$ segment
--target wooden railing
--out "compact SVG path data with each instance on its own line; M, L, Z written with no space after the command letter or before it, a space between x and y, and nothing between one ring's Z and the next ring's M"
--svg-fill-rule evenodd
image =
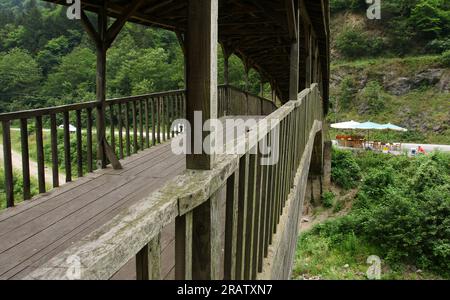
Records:
M72 269L67 258L76 257L80 263L79 279L109 279L136 255L136 273L138 279L159 279L161 275L161 230L174 221L176 225L175 244L175 271L177 279L246 279L265 278L264 274L269 268L272 275L265 277L285 277L281 271L274 271L267 260L274 256L282 261L279 265L288 266L294 254L296 235L287 242L282 238L287 234L295 234L298 228L298 218L301 213L302 195L304 191L315 138L322 125L322 102L316 84L300 93L298 100L291 101L271 114L246 134L233 142L236 147L244 146L245 154L223 154L216 157L214 169L208 171L188 170L159 190L121 213L108 223L50 261L42 267L30 274L27 278L40 279L67 279ZM260 144L272 147L279 145L279 162L272 165L262 165L263 153L258 150ZM218 211L225 205L225 220ZM281 244L288 250L281 253ZM283 230L288 225L289 233ZM220 257L224 248L224 258Z
M28 200L32 198L31 188L32 176L30 176L30 153L36 153L34 159L37 163L37 186L39 193L44 193L50 188L60 187L60 173L64 173L64 182L71 182L74 177L82 177L86 174L102 167L97 158L97 121L100 107L98 102L87 102L77 104L0 114L3 136L3 154L7 207L14 207L14 172L13 172L11 130L20 133L20 150L22 161L23 199ZM118 158L122 159L143 150L164 142L179 134L178 128L170 128L173 121L185 117L185 90L174 91L107 100L105 110L105 123L103 127L108 129L107 136L108 141ZM268 114L275 110L275 106L269 100L249 94L229 86L219 86L219 117L228 114L241 114L241 111L230 109L230 103L234 103L234 99L247 99L244 107L259 107L257 112ZM48 165L51 169L51 180L47 179L45 169ZM35 149L30 149L29 142L34 133ZM49 180L52 187L48 186ZM14 126L19 128L10 128Z

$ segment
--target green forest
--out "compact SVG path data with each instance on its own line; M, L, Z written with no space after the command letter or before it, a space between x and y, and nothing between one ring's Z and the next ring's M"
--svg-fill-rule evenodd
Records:
M68 20L64 7L51 4L44 1L28 0L0 0L0 112L5 112L95 100L95 70L96 58L93 44L78 20ZM175 34L168 31L131 24L127 24L109 51L107 58L107 98L114 98L184 88L184 61L183 54ZM238 57L234 56L230 58L230 83L243 89L245 85L244 66ZM249 74L249 90L255 93L260 91L260 76L252 69ZM219 48L219 82L223 82L223 56Z

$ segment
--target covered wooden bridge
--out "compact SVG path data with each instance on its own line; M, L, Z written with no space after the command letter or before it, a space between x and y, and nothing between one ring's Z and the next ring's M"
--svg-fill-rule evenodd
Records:
M97 101L28 111L1 114L6 194L8 208L0 213L0 279L286 279L290 277L308 178L321 178L323 171L323 118L328 106L329 50L329 0L82 0L81 21L97 48ZM175 31L185 54L186 89L117 99L105 100L106 54L127 21ZM225 153L208 153L203 149L198 154L177 155L172 151L170 141L191 140L210 134L197 127L188 130L179 126L171 126L175 120L185 118L193 125L195 112L202 112L203 119L240 120L246 129L237 135L235 127L224 127L221 132L228 137ZM228 59L232 53L241 57L247 71L253 67L272 86L274 98L268 99L231 87L228 82ZM20 126L24 203L15 204L11 135L13 126ZM35 124L39 196L31 198L30 154L28 124ZM225 57L225 85L217 85L217 49L220 43ZM76 121L76 134L69 133L70 120ZM51 170L52 188L49 192L46 169ZM205 139L207 145L223 143L213 139ZM277 157L271 164L263 163L268 156ZM66 183L59 182L61 169L65 173ZM58 121L65 125L62 133L58 131ZM58 148L58 140L64 140L64 148ZM281 101L282 107L275 106L275 98ZM64 0L48 1L64 5Z

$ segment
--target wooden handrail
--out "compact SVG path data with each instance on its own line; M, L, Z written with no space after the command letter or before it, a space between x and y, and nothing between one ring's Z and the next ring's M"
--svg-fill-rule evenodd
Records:
M141 200L118 215L112 220L29 275L27 279L67 279L69 269L68 258L75 256L81 261L80 279L109 279L135 255L137 259L138 279L154 279L151 274L158 274L160 259L149 256L149 249L153 249L152 255L160 256L160 235L164 227L176 221L176 279L218 279L218 258L211 259L217 250L216 226L222 223L216 210L222 200L226 203L225 245L225 279L256 279L263 270L265 259L271 255L268 251L270 244L282 241L274 236L279 222L289 222L283 208L290 207L291 230L297 230L300 202L302 198L298 196L305 181L316 134L322 128L322 102L316 85L300 93L298 100L290 101L265 118L267 126L256 125L262 133L253 128L233 144L235 148L245 144L246 154L218 154L214 169L208 171L188 170L168 183L158 191ZM279 141L280 155L277 165L260 166L261 153L251 151L266 139L272 147ZM203 223L201 232L193 232L192 224ZM227 189L225 199L221 198L223 189ZM155 268L156 272L148 272L149 268ZM206 250L206 255L197 255ZM275 132L281 132L277 138Z
M105 111L103 127L110 129L108 142L118 158L122 159L150 147L175 137L179 132L171 127L172 122L185 116L185 90L174 90L127 97L110 99L105 102L105 108L98 109L102 104L95 101L29 110L0 114L0 122L5 133L4 138L5 145L4 152L5 183L7 194L7 207L15 206L14 196L12 191L14 175L13 167L10 163L11 151L8 146L11 142L10 132L11 128L11 122L20 122L20 129L23 166L22 171L24 182L23 199L28 200L33 196L29 194L31 189L30 172L28 164L30 152L28 142L28 122L33 119L35 124L37 162L39 167L38 178L40 194L46 192L46 183L52 182L54 188L60 187L59 173L62 169L66 174L66 182L72 181L73 176L81 177L97 168L104 167L104 161L97 161L95 153L97 149L93 135L97 133L98 122L93 121L98 118L99 111ZM248 94L230 86L219 86L220 93L219 100L219 117L232 113L238 113L229 110L229 103L233 102L229 89L244 96ZM270 101L259 97L257 103L247 96L247 102L258 109L259 114L269 114L276 108L264 109L263 101ZM58 159L58 127L61 123L63 127L64 154L63 165ZM71 133L70 125L72 121L76 126L75 130L76 148L76 165L72 166ZM51 153L44 153L49 148L44 147L45 140L43 132L46 126L50 128ZM52 166L52 180L46 180L45 167L46 163ZM86 135L86 145L83 145L83 135ZM72 169L78 171L72 175Z

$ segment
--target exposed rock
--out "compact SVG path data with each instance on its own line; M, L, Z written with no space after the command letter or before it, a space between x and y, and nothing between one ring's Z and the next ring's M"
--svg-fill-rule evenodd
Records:
M406 94L412 89L412 85L410 79L405 77L401 77L396 79L395 79L389 83L384 85L385 90L390 93L394 95L398 96Z
M416 74L412 77L401 77L392 79L392 74L384 75L384 86L385 90L394 95L399 96L404 95L408 93L412 90L425 86L430 86L437 85L442 90L449 89L449 83L450 79L442 80L444 69L429 69Z
M413 88L418 88L422 86L427 86L436 85L440 80L443 74L444 70L442 69L430 69L416 74L412 80Z
M438 84L437 85L440 91L440 92L444 92L449 93L450 91L450 72L444 72Z

